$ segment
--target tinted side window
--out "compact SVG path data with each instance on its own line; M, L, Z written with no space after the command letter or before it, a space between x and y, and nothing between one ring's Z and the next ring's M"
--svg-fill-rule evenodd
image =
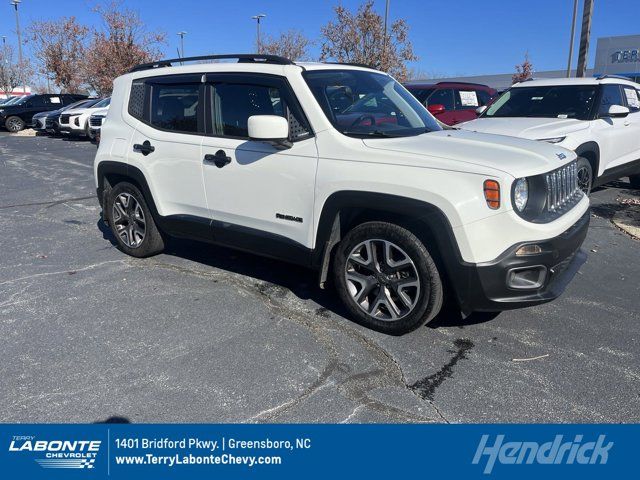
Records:
M222 83L214 85L211 89L212 121L214 135L235 137L248 138L248 117L255 115L277 115L288 119L291 140L295 140L309 135L310 131L303 120L296 114L287 100L287 96L281 89L274 86L239 83Z
M427 100L427 106L431 105L442 104L446 110L452 110L454 107L453 89L439 89L434 92Z
M144 113L145 87L144 81L134 81L132 84L129 98L128 111L130 115L138 119L142 120Z
M475 90L454 90L455 98L456 110L474 110L480 106L478 95Z
M613 105L624 105L624 103L619 85L602 85L602 94L599 109L599 115L603 115L607 114L610 106Z
M151 84L150 121L151 125L160 129L178 132L193 133L198 133L198 117L197 113L198 109L200 84Z
M625 95L626 105L631 112L636 112L640 111L640 100L638 95L638 91L631 87L624 86L623 89Z
M489 105L487 104L491 101L491 97L489 93L483 90L477 90L476 93L481 107L482 106Z
M35 96L34 98L29 100L29 103L34 107L40 107L45 106L50 104L50 101L48 97L42 96Z

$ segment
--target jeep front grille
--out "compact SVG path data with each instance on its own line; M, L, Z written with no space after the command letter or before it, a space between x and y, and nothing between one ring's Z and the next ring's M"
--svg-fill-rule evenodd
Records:
M554 171L545 174L545 178L547 189L546 209L550 213L555 213L569 209L575 205L582 196L582 193L578 186L577 171L577 163L575 161Z

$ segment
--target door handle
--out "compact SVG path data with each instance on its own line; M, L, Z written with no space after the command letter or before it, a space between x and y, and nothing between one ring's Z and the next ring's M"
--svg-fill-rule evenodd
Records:
M142 153L145 156L155 151L155 147L151 145L149 141L145 140L142 144L134 144L132 149L136 152Z
M209 164L214 163L219 169L225 166L231 162L231 157L227 156L224 150L218 150L214 155L210 154L206 154L204 157L204 163Z

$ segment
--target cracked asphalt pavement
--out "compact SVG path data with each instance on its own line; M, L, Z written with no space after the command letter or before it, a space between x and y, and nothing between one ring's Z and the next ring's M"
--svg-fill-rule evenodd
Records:
M127 257L114 246L113 236L102 225L92 177L95 147L87 142L37 137L15 137L0 133L0 422L18 422L640 422L640 254L640 243L617 229L609 220L621 206L617 198L638 195L623 180L593 193L593 219L585 245L590 257L564 295L553 303L523 310L462 318L449 307L429 325L403 337L389 337L350 323L332 291L319 290L314 272L259 257L194 242L171 241L165 254L142 260Z

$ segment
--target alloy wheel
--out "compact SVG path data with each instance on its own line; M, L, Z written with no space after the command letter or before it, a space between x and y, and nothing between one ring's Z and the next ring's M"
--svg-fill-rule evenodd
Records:
M136 248L140 246L144 240L146 232L146 223L143 209L140 204L134 196L128 193L121 193L115 199L113 204L112 213L113 224L117 234L126 246L132 248Z
M577 176L578 186L584 193L588 195L590 191L592 182L591 177L591 173L588 167L582 166L578 169Z
M7 129L11 132L17 132L21 130L21 124L20 120L16 119L10 119L7 125Z
M389 241L380 239L371 239L358 244L349 254L345 268L345 277L348 290L353 300L365 313L376 319L386 321L396 321L406 316L413 310L417 303L421 292L421 287L416 266L407 253L397 245Z

